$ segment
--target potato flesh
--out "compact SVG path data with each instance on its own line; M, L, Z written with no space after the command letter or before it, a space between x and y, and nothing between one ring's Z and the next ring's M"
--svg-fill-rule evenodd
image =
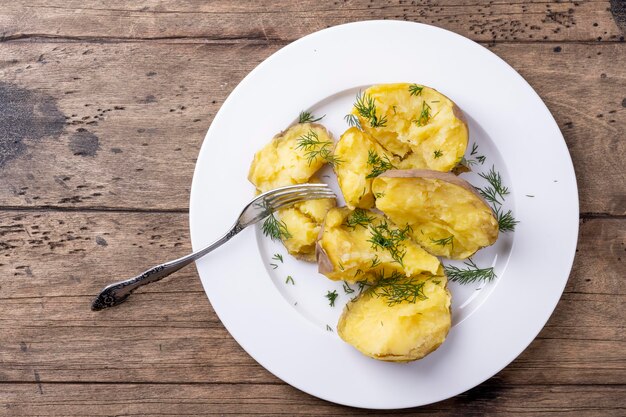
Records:
M399 83L397 84L382 84L373 86L364 91L364 95L372 97L376 104L376 113L379 118L386 117L385 126L372 127L369 121L358 114L357 110L353 108L352 113L358 116L362 128L377 140L382 146L402 159L399 169L424 168L446 172L451 170L463 158L468 142L468 127L460 117L460 111L450 99L433 89L423 86L421 93L411 96L409 83ZM430 106L428 122L424 117L420 126L424 102Z
M414 303L406 302L389 306L387 298L365 293L347 304L337 326L339 336L362 353L377 360L400 362L416 360L425 356L441 345L445 339L451 326L450 295L447 289L445 276L419 278L425 282L423 292L427 299L417 299Z
M320 272L332 280L343 280L349 282L354 282L370 278L379 272L391 273L397 271L403 275L410 276L426 272L430 274L439 274L441 265L438 259L431 255L410 239L402 242L406 249L402 265L395 261L388 251L380 248L374 249L370 240L372 236L369 227L357 226L353 229L346 225L346 220L352 211L346 208L333 208L327 213L322 234L318 242L319 247L324 252L322 256L326 256L332 266L332 271L325 271L320 268ZM384 219L382 215L371 212L366 213L373 218L371 225L379 225ZM373 259L377 259L379 263L373 266ZM390 228L398 228L388 221Z
M249 171L248 179L254 184L259 191L265 192L279 187L305 183L326 163L320 158L315 158L309 163L304 149L297 149L298 139L312 131L317 134L319 141L334 143L326 128L318 124L305 123L294 125L274 138L255 155ZM332 151L332 144L328 147ZM318 145L316 149L322 146Z
M343 134L336 145L334 155L342 161L342 162L335 167L339 185L347 205L351 210L357 207L366 209L374 206L374 196L371 191L372 178L366 178L372 171L372 167L368 162L369 153L373 152L381 158L386 157L394 166L399 163L394 156L388 152L366 133L354 127L352 127Z
M328 148L332 150L333 140L325 128L318 124L305 123L294 125L274 138L254 156L250 169L248 178L260 192L265 192L279 187L319 181L311 178L326 162L317 157L309 163L306 153L303 149L297 149L298 139L312 131L318 135L318 141L329 142ZM305 201L287 209L279 210L276 218L284 222L291 237L282 240L289 253L303 260L315 262L315 243L326 212L335 205L335 199L322 199Z
M382 196L376 200L376 207L387 215L395 223L402 226L409 224L412 228L411 237L432 254L453 259L465 259L481 248L493 244L498 237L498 224L491 209L476 195L463 187L441 180L426 178L395 178L379 177L374 180L372 187L374 192Z
M287 229L291 237L283 239L283 243L289 253L300 259L315 263L315 243L319 234L326 212L330 209L335 206L335 199L320 199L318 200L310 200L297 204L290 208L278 211L278 218L285 223Z

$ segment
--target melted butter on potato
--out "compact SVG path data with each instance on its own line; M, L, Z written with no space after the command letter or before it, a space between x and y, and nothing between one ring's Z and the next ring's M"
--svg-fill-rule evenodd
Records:
M330 134L322 125L314 123L303 123L294 125L277 135L255 155L249 171L249 179L261 193L284 186L321 181L310 178L327 162L320 158L307 159L307 150L298 147L299 139L313 131L317 136L317 140L322 143L327 143L328 150L332 150L334 143ZM322 199L302 202L287 209L277 211L278 220L284 222L290 237L282 240L289 253L300 259L315 262L315 242L319 233L326 212L336 204L334 199Z
M326 163L322 158L316 158L309 161L306 155L306 151L298 148L298 140L312 131L316 134L320 142L329 142L333 145L333 140L330 134L322 125L315 123L305 123L294 125L274 137L269 143L256 153L250 168L248 178L260 192L265 192L279 187L305 183Z
M491 209L477 193L470 184L452 174L425 170L410 170L406 171L388 171L373 181L372 190L381 196L376 200L376 207L383 212L397 225L411 225L411 237L429 252L435 255L455 259L466 259L479 249L493 244L498 236L498 223Z
M382 270L388 273L396 271L403 275L410 276L424 272L437 275L441 270L441 265L438 259L428 253L417 244L408 238L402 242L402 250L406 251L402 259L402 265L393 258L389 251L381 248L374 249L371 241L372 237L371 226L376 226L384 222L388 224L390 229L398 229L395 225L387 220L381 215L373 212L363 211L371 219L367 225L348 226L348 220L353 212L347 208L332 208L327 214L318 243L317 254L318 258L319 272L333 280L343 280L349 282L355 282Z
M446 172L456 166L465 153L469 135L467 126L460 110L453 102L444 95L429 87L405 83L375 85L365 90L362 97L374 99L379 122L383 117L386 121L379 126L372 126L371 119L364 118L354 107L351 112L357 116L363 129L372 136L385 148L403 160L398 167L402 169L425 168Z
M334 153L342 162L335 167L339 185L347 205L351 209L358 208L370 208L374 206L374 196L371 191L372 178L367 178L374 168L368 161L372 155L387 161L395 166L399 161L375 141L371 136L353 126L343 134L337 143Z
M447 281L445 276L421 276L412 279L404 278L411 283L423 283L421 290L423 297L412 302L406 301L390 305L389 298L383 295L374 295L368 290L346 305L337 327L339 336L345 341L367 356L384 361L403 362L421 359L441 345L445 339L451 326L450 302L451 298L446 286Z

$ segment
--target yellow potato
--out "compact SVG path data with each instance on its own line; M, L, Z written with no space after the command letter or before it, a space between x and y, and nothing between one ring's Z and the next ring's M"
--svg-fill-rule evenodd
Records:
M450 294L446 287L447 281L445 276L420 276L409 278L396 274L384 278L346 305L337 327L339 336L362 353L375 359L396 362L405 362L420 359L433 351L443 343L451 326Z
M310 160L308 152L326 150L332 153L334 143L331 134L321 125L314 122L294 125L277 135L255 155L249 171L248 180L254 184L259 191L264 192L280 187L285 186L306 183L326 162L320 155ZM307 135L319 143L305 150L301 145L303 140Z
M371 208L374 204L374 196L371 191L372 180L378 173L396 166L399 160L377 143L371 136L353 126L343 134L337 143L333 154L343 162L335 166L338 182L347 205L351 209L358 208Z
M392 170L386 172L374 180L372 186L373 192L380 196L376 201L376 207L384 213L395 223L402 227L411 226L410 236L429 252L435 255L453 259L465 259L472 255L479 249L493 244L499 235L498 223L492 210L472 185L450 173L425 170L410 170L404 171Z
M283 243L288 252L299 259L311 262L316 262L315 247L315 243L320 232L321 226L327 211L335 206L335 199L320 199L318 200L310 200L297 204L292 207L278 211L278 219L284 223L289 234L289 238L283 239Z
M469 135L467 125L460 109L446 96L431 88L416 84L398 83L376 85L367 89L358 97L351 113L357 117L362 128L373 137L385 148L403 160L398 167L402 169L417 168L425 168L445 172L449 171L457 165L465 153Z
M380 245L374 245L375 236L379 233L384 237L389 237L391 233L397 234L402 232L392 223L386 220L382 215L369 211L358 209L354 212L346 208L332 208L327 215L317 245L318 271L332 280L343 280L349 282L354 282L364 280L372 280L376 273L384 270L389 273L396 272L406 276L410 276L426 272L430 274L438 274L441 270L441 265L438 259L428 253L405 234L405 238L396 240L393 247L384 248L384 242Z

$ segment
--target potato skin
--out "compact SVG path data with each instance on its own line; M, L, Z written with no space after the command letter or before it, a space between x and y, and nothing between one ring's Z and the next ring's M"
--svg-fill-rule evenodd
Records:
M417 299L414 304L406 301L390 306L387 298L370 294L366 291L355 299L346 304L338 323L337 330L340 337L365 355L378 360L394 362L406 362L421 359L439 347L444 341L451 327L451 299L445 276L421 277L418 279L424 282L423 292L427 299Z
M374 206L374 196L371 191L372 178L366 178L372 171L372 166L368 164L368 158L371 152L379 157L384 158L395 166L400 162L396 157L381 146L368 134L353 126L341 136L335 147L334 155L342 161L334 169L337 176L339 185L347 205L350 209L359 208L367 209Z
M386 124L374 127L353 108L352 113L357 116L363 129L372 136L386 149L399 157L402 161L398 167L402 169L422 168L446 172L454 168L464 154L468 144L469 132L466 120L460 108L450 98L427 86L405 83L375 85L365 90L363 94L375 100L377 117L386 119ZM410 91L411 86L422 87L421 93L412 95ZM421 118L426 109L424 102L428 107L429 118Z
M498 223L492 210L472 185L452 174L426 170L392 170L384 173L373 181L372 189L382 196L376 200L376 207L383 212L393 221L403 226L407 224L412 228L411 237L429 252L434 255L455 259L466 259L481 248L495 243L498 236Z
M410 239L402 242L406 250L403 260L403 265L399 264L386 250L373 248L371 241L372 236L369 227L359 226L352 228L346 225L346 221L353 212L346 207L329 209L316 245L316 252L318 264L318 271L330 279L351 282L366 280L374 280L374 275L383 271L387 273L397 272L406 276L416 275L425 272L436 275L441 273L442 269L441 264L435 256L431 255ZM374 226L386 222L391 229L398 229L395 225L376 212L365 211L372 220L370 224ZM376 258L377 264L371 261Z

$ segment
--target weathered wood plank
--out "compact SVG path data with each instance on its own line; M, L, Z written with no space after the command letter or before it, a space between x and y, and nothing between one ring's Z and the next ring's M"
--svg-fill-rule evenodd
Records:
M553 415L564 416L622 416L625 404L626 388L622 386L564 386L560 387L532 386L510 386L493 383L476 388L452 399L420 408L394 411L363 410L339 406L320 400L284 385L213 385L197 384L193 385L69 384L0 385L0 416L22 417L31 416L109 416L113 415L206 416L230 415L245 416L273 416L286 415L309 416L359 416L394 415L407 416L424 413L430 416L458 416L461 409L464 416L493 416L497 415L518 416Z
M0 13L0 40L21 39L30 37L49 38L132 40L197 38L204 39L237 39L271 41L290 41L327 27L359 20L388 19L415 21L439 26L479 41L578 41L621 40L624 34L613 17L609 1L587 1L489 2L474 0L433 2L385 1L317 1L311 0L295 2L261 1L232 3L226 0L207 2L155 1L125 2L120 0L103 3L98 1L48 1L17 1L4 5Z
M0 98L18 111L16 116L0 109L0 126L7 126L0 138L0 206L100 207L171 210L186 210L195 159L205 133L214 115L229 92L253 67L277 49L277 45L209 44L205 45L119 44L9 44L0 45ZM529 45L503 44L491 48L518 69L541 95L555 115L569 145L577 172L582 212L626 214L626 183L623 170L605 168L621 166L626 149L622 136L626 128L626 80L623 70L626 66L626 43L606 44Z
M277 383L277 379L268 373L245 353L224 329L207 301L192 267L158 284L146 287L133 295L132 301L117 308L95 313L88 310L92 295L108 283L164 258L181 255L189 250L187 215L175 213L113 213L5 212L0 217L0 334L0 381L35 381L35 371L42 382L82 381L86 382ZM620 281L626 272L622 259L626 237L626 219L595 219L582 222L578 255L566 291L553 316L538 338L517 360L497 376L505 384L564 384L625 383L626 355L623 348L624 294Z

